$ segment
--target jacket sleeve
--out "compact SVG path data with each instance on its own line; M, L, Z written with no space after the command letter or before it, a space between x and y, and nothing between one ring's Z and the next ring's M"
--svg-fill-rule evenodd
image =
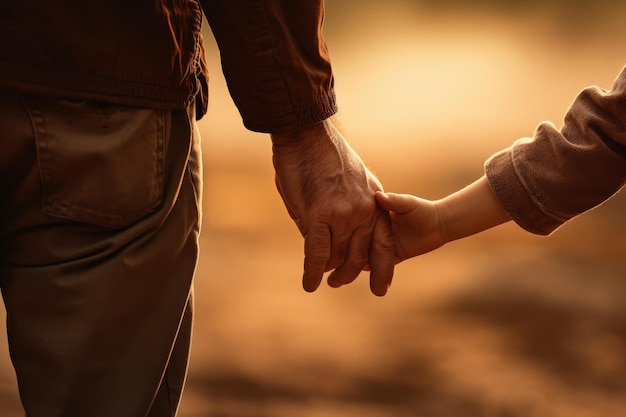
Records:
M559 130L552 124L545 122L539 125L533 138L521 139L508 148L492 156L485 164L485 171L493 191L504 209L518 225L530 232L538 234L548 234L573 217L602 203L622 188L626 179L626 68L624 68L609 91L594 87L585 88L574 100L565 116L563 128Z
M292 131L322 121L337 112L333 87L333 77L327 49L322 34L324 11L323 0L202 0L202 7L219 47L223 71L231 95L243 119L244 125L250 130L273 133Z

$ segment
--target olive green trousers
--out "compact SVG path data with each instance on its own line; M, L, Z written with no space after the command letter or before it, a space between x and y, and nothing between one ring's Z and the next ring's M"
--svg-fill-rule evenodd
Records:
M198 238L201 220L201 161L199 139L193 109L177 111L132 108L100 103L67 101L18 95L0 91L0 286L7 314L7 327L10 356L16 372L21 401L28 417L168 417L175 416L186 376L192 325L192 283L198 255Z

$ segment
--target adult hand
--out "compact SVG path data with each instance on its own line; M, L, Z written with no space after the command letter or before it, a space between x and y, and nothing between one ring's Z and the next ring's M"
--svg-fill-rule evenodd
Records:
M375 176L367 169L358 155L348 144L331 118L299 131L288 134L272 134L274 167L276 172L276 185L288 211L304 238L304 263L303 286L306 291L313 292L318 288L325 272L335 269L328 277L328 284L335 287L351 283L366 266L370 271L370 287L373 294L380 296L385 295L391 282L394 269L394 245L388 213L377 206L374 195L382 186Z

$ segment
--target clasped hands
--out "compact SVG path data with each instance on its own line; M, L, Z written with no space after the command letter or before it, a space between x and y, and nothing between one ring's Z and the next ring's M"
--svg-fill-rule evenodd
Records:
M378 206L374 195L383 188L377 178L367 169L359 156L348 144L332 119L326 120L299 131L286 134L272 134L273 152L273 162L276 174L276 185L290 216L295 222L304 239L304 263L303 286L306 291L313 292L318 288L326 272L332 271L328 277L328 284L334 288L353 282L364 269L370 270L370 287L373 294L382 296L386 294L391 283L396 261L389 213Z

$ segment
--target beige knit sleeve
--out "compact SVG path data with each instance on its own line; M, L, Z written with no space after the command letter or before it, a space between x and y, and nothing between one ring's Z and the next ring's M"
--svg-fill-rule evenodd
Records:
M576 97L565 116L563 127L559 129L549 122L541 123L532 138L519 139L510 147L493 155L485 162L485 171L492 189L504 209L518 225L530 232L538 234L549 234L568 220L604 202L621 189L626 180L626 68L624 68L616 80L611 90L607 91L597 87L586 88Z

